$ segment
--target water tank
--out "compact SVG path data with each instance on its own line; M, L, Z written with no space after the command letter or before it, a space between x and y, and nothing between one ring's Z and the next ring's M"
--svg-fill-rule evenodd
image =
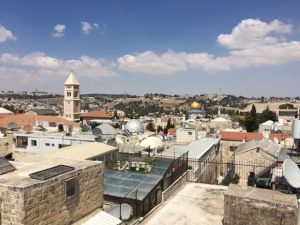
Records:
M299 119L295 119L293 122L292 130L292 134L294 139L300 139L300 121Z

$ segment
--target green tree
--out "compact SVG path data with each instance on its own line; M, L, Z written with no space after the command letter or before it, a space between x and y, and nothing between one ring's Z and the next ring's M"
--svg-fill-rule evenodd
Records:
M167 126L166 127L167 129L172 128L174 128L174 124L172 122L171 124L171 119L169 118L167 122Z
M265 122L269 120L271 120L275 122L276 118L276 114L274 112L270 111L268 105L265 110L260 114L258 116L258 120L259 124Z
M162 131L163 131L163 127L160 125L158 125L157 129L157 133L158 133Z
M146 129L150 131L155 132L156 130L154 126L153 121L152 123L151 121L147 124Z
M294 109L294 105L289 103L285 103L287 104L283 104L279 105L279 109Z
M252 132L258 129L259 124L258 123L256 109L255 105L253 104L250 112L245 118L244 124L246 129L248 132Z

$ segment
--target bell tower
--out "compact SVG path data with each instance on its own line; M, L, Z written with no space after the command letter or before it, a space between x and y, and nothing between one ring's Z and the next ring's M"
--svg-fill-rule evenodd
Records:
M72 70L69 76L64 85L64 112L63 117L68 120L75 121L79 121L80 117L80 85L76 77L73 72Z

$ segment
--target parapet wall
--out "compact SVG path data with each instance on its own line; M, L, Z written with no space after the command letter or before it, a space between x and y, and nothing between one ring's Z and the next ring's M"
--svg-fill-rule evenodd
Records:
M236 185L230 185L224 197L224 225L280 225L285 224L292 225L296 225L297 217L297 199L295 195L286 194L275 191L249 187L245 188L242 188Z

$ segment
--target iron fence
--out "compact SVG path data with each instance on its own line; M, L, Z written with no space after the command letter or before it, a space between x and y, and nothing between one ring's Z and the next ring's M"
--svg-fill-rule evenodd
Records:
M222 184L226 185L232 182L238 182L240 185L245 186L249 185L253 186L258 179L266 178L271 179L274 172L279 172L274 170L275 164L262 163L251 161L235 161L231 159L227 160L222 159L218 156L210 161L203 161L195 159L188 159L189 169L189 180L195 182L205 183L212 184ZM236 180L231 180L234 178Z

